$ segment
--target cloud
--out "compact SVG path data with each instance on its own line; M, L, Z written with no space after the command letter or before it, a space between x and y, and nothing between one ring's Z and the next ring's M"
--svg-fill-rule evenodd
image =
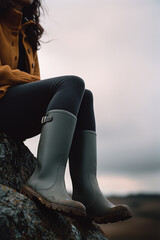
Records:
M103 193L111 195L112 194L117 194L121 195L125 194L142 193L156 193L160 191L159 183L160 179L160 172L156 173L155 173L139 176L141 175L130 176L124 175L113 175L115 174L109 175L101 175L98 177L98 181L101 189Z

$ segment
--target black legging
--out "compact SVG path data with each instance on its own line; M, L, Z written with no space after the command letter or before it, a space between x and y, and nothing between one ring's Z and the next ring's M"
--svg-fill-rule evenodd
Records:
M6 133L12 137L17 139L24 140L31 137L35 136L41 132L41 119L49 110L58 109L65 110L70 112L77 116L77 124L76 128L80 130L91 130L95 131L95 120L93 106L93 98L92 94L89 90L85 90L84 83L82 79L78 77L74 76L61 76L63 77L58 77L14 86L9 88L6 94L0 101L0 131Z

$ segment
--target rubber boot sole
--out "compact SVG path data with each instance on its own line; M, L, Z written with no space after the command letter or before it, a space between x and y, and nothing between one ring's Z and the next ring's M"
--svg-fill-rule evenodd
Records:
M129 207L126 205L121 205L114 207L110 213L106 214L107 215L97 217L93 216L91 216L92 220L96 223L101 224L112 223L120 221L123 221L128 219L132 217L133 216L131 211Z
M82 217L86 218L87 216L85 211L81 210L77 209L79 208L69 206L56 203L48 201L48 200L38 193L29 187L25 185L24 184L19 192L26 196L32 200L36 203L40 203L44 205L46 207L51 209L52 210L57 211L66 215L72 218L77 218Z

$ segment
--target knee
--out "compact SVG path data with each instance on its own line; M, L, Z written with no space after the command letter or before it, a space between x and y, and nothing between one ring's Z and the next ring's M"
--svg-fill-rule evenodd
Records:
M70 86L71 87L79 91L80 91L84 92L85 88L85 83L83 79L77 76L71 75L72 76L68 76L68 82Z
M93 94L90 90L86 89L85 90L83 100L88 104L93 104Z

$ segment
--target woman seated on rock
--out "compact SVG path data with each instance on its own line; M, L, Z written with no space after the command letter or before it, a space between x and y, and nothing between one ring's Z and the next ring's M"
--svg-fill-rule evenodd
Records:
M97 163L96 150L96 134L95 119L93 107L93 97L91 91L85 89L84 81L80 77L74 76L62 76L39 81L40 79L37 50L40 45L39 40L43 33L43 29L39 22L41 0L0 0L0 130L14 138L24 140L41 133L37 157L37 164L34 172L20 191L28 197L43 204L48 208L62 212L71 216L84 216L98 223L102 223L113 222L127 219L131 217L131 212L127 205L115 205L104 197L99 188L96 177L96 167ZM66 164L68 157L69 159L70 172L73 185L73 192L72 199L67 193L64 181L64 175Z

